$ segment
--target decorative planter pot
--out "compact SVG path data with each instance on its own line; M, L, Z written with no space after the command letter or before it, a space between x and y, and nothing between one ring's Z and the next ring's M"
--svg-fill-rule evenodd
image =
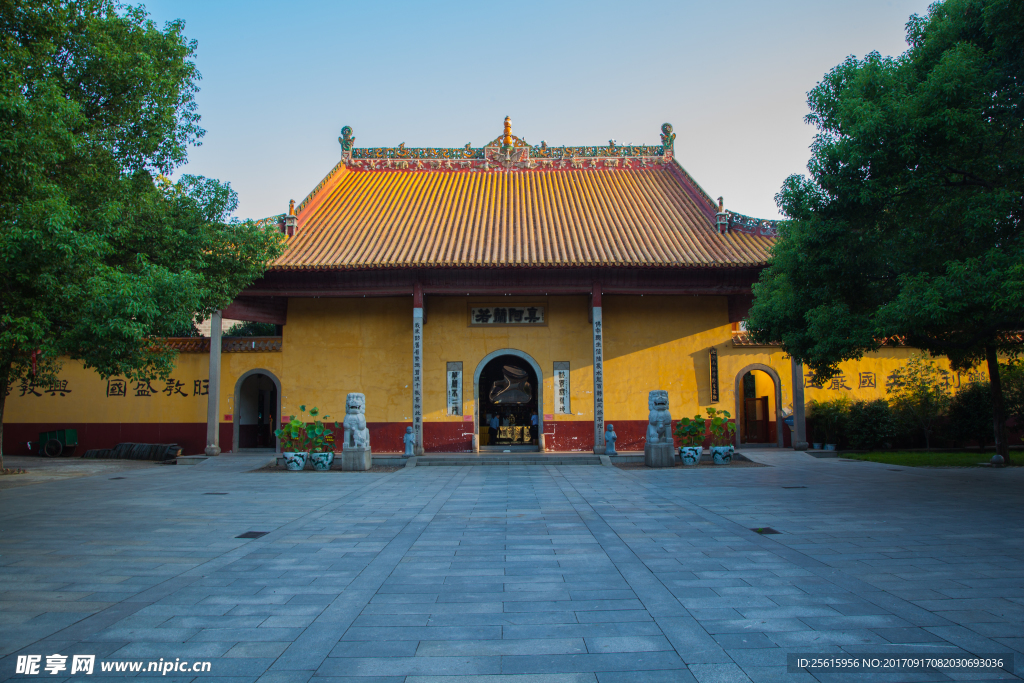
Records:
M734 446L731 445L727 446L711 446L711 453L715 464L729 464L733 458Z
M825 450L828 451L833 451L837 450L837 444L825 444Z
M702 447L680 447L680 454L683 466L696 466L700 461L702 453Z
M326 471L330 470L334 460L334 452L324 452L322 453L309 453L309 461L315 471Z
M814 442L813 445L813 449L816 450L822 450L823 444L819 442Z
M299 471L304 470L308 455L306 452L284 452L282 454L284 458L286 469L292 471Z

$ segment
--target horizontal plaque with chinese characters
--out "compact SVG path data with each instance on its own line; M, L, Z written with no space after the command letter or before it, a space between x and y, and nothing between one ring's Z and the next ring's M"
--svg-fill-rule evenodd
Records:
M506 326L513 325L517 326L528 325L542 326L547 324L545 313L545 306L538 304L521 304L517 305L470 306L470 313L469 326Z

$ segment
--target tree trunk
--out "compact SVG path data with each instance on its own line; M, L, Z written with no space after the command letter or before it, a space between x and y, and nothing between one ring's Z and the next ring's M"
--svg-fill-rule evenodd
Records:
M1010 464L1004 403L1001 384L997 354L994 346L986 346L986 354L992 399L994 423L995 452L1002 456L1006 465Z

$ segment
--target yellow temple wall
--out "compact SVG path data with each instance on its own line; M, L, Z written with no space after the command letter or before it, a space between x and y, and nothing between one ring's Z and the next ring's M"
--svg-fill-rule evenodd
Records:
M288 311L288 321L283 330L282 375L282 415L298 414L300 405L315 406L334 417L343 418L346 394L353 392L366 394L366 420L373 422L411 422L412 324L412 297L391 298L348 298L290 299Z
M469 448L478 420L473 391L474 372L488 353L512 348L529 355L541 368L542 411L548 448L585 449L593 446L593 387L592 340L588 296L510 297L427 297L424 331L423 408L425 445L430 449ZM300 405L315 406L341 421L347 392L364 392L376 452L399 451L405 426L411 424L412 368L412 297L291 299L280 352L223 353L219 408L222 446L230 448L235 386L243 373L263 369L281 380L281 416L296 414ZM781 377L782 408L792 408L792 381L789 357L777 347L734 346L725 297L642 296L605 295L603 302L605 369L605 422L617 425L621 448L640 443L648 417L647 396L651 389L667 389L673 417L694 416L712 405L736 416L736 379L745 368L767 366ZM36 439L39 431L64 427L92 430L105 448L119 441L184 442L199 453L205 440L206 400L201 383L209 378L206 353L181 353L169 382L125 383L123 395L111 393L108 382L76 362L65 362L58 389L15 385L7 399L4 417L6 452L19 452L17 444ZM821 387L805 386L806 401L848 396L853 400L885 399L886 378L919 350L892 347L840 365L841 374ZM547 323L543 326L472 326L468 318L471 305L543 304ZM571 415L554 414L553 364L557 361L570 362ZM463 415L447 415L445 369L451 361L463 362ZM775 420L775 390L767 374L755 373L758 396L769 396L769 416ZM712 404L709 349L718 351L719 400ZM981 369L973 377L951 374L951 388L987 374Z
M589 321L588 296L569 297L428 297L426 301L427 322L424 327L424 421L462 421L463 417L446 415L446 363L461 361L463 365L463 415L475 415L476 406L473 401L473 379L478 365L488 354L504 349L514 349L529 355L540 367L543 374L542 413L554 414L553 363L567 360L570 364L570 380L573 415L554 415L554 421L593 421L593 410L592 393L593 388L591 327ZM548 324L544 326L470 326L469 307L488 305L521 305L530 303L544 305Z

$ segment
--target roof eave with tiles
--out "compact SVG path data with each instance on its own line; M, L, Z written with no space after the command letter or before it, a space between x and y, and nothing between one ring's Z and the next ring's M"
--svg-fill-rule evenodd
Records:
M662 125L661 146L619 145L553 148L544 143L535 147L512 135L508 118L503 135L482 148L355 148L351 128L341 130L342 160L295 210L286 252L270 266L274 270L337 270L341 269L563 267L721 268L765 265L777 234L775 222L724 212L675 160L671 125Z

